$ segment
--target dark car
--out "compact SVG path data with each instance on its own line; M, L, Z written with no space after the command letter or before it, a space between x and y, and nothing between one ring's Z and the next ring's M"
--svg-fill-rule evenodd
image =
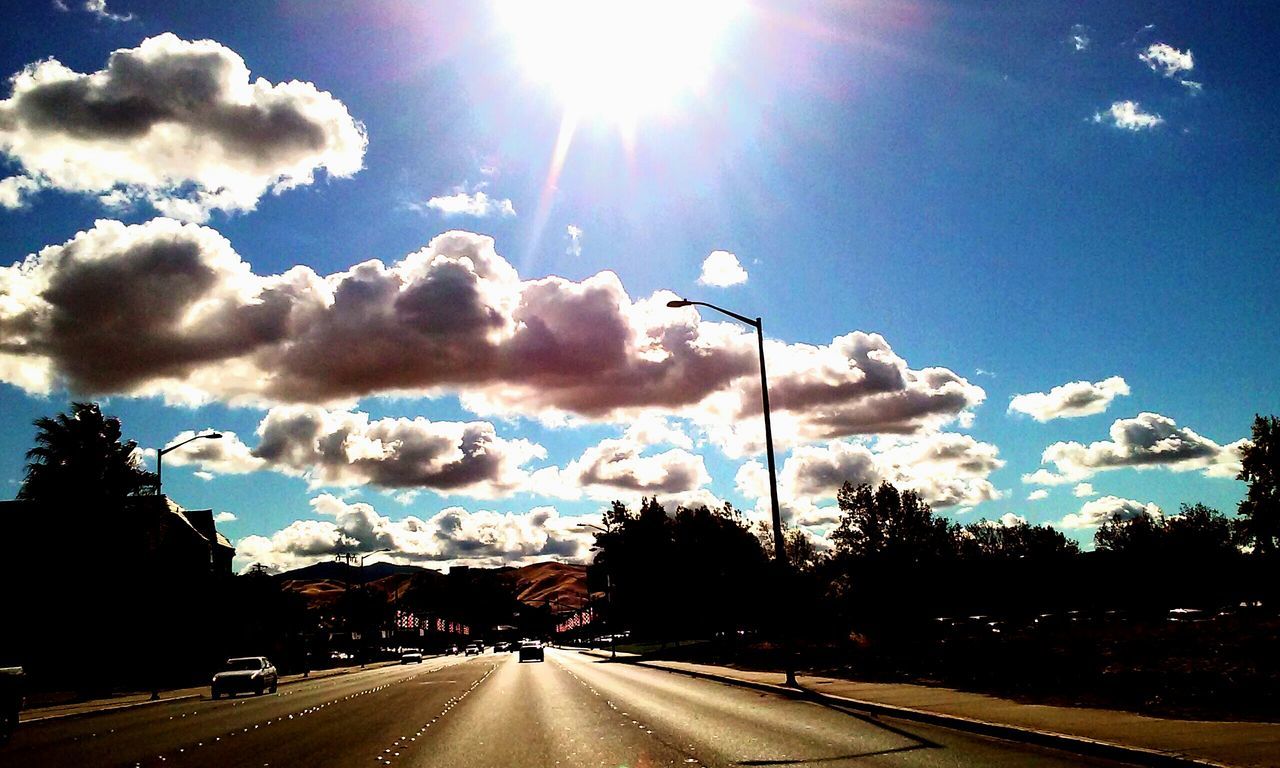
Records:
M222 671L215 674L212 683L212 698L217 699L224 694L230 696L240 692L253 692L260 695L267 691L276 693L278 682L277 670L265 656L229 658Z
M531 661L536 661L540 662L544 661L544 650L541 642L534 640L525 640L520 643L518 662Z
M6 741L17 727L19 716L19 712L23 704L24 672L21 667L2 667L0 671L0 743Z

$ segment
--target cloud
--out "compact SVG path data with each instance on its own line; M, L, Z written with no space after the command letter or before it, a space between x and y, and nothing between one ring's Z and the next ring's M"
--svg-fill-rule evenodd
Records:
M201 467L199 474L213 476L227 474L244 474L265 468L265 462L253 454L234 432L222 431L223 438L196 440L166 454L165 463L174 466L192 465ZM199 434L215 431L206 429L198 431L190 430L175 435L167 444L172 445L190 440Z
M902 489L912 489L936 508L968 507L1004 496L989 480L990 474L1004 465L995 446L958 433L939 432L916 438L882 438L871 443L852 441L833 441L825 445L809 445L795 448L783 464L778 477L780 503L793 511L814 515L819 502L833 499L843 483L878 485L887 481ZM737 490L762 506L768 503L767 472L759 461L753 460L741 465L735 478Z
M566 228L566 233L569 243L565 254L575 257L581 256L582 250L582 246L581 242L583 230L579 227L570 223Z
M663 498L683 498L698 491L711 481L703 457L690 452L693 443L686 434L663 419L648 417L629 427L621 437L606 439L586 449L581 456L563 468L551 467L535 472L528 487L531 492L567 499L578 499L585 493L588 497L603 500L617 499L622 495L633 497L657 495ZM660 453L646 453L649 448L662 443L679 446Z
M586 558L593 539L590 531L580 530L580 518L562 518L553 507L537 507L519 515L480 510L472 512L460 507L449 507L425 519L413 516L393 521L366 503L349 503L327 493L310 500L313 513L321 519L298 520L268 536L247 536L236 543L238 561L246 566L257 562L276 570L287 570L323 560L344 552L361 553L387 548L391 558L404 562L486 566L520 564L549 559L580 562Z
M77 7L92 14L100 20L115 22L126 22L135 18L132 13L119 14L109 11L105 0L85 0ZM64 0L53 0L53 5L56 10L67 12L71 9Z
M1166 77L1172 78L1183 72L1190 72L1195 66L1191 50L1182 51L1164 43L1155 43L1138 53L1138 58L1148 65L1152 71L1160 73Z
M1078 483L1072 490L1073 497L1082 498L1087 498L1096 494L1096 492L1093 485L1089 483Z
M295 81L273 84L261 78L254 81L240 55L212 40L186 41L167 33L144 40L137 48L115 50L104 69L88 74L78 73L52 58L32 63L11 78L12 96L0 103L0 150L42 187L106 196L109 201L146 201L167 216L204 221L212 210L251 211L263 195L313 183L319 169L334 177L348 177L360 170L367 141L364 130L340 101L310 83Z
M14 209L22 207L34 193L40 189L40 182L30 177L19 175L0 179L0 208Z
M463 189L457 189L453 194L433 197L425 203L425 207L439 212L447 217L460 215L481 218L492 216L515 217L516 213L512 200L492 198L480 189L470 194Z
M669 291L634 301L611 271L576 281L555 277L523 281L487 237L457 231L444 234L390 266L374 259L324 277L301 265L277 275L257 276L219 233L206 227L159 218L136 226L103 219L90 229L0 271L0 379L40 394L61 386L78 393L162 397L173 403L223 402L266 407L284 404L348 405L363 397L456 393L478 415L528 416L554 423L570 417L623 424L649 414L690 418L719 444L741 452L760 446L758 360L754 333L736 323L703 321L693 309L669 310ZM952 422L985 399L985 391L946 368L911 369L880 335L852 331L826 345L765 343L779 443L874 433L914 433Z
M1162 511L1157 505L1113 496L1106 496L1084 503L1078 512L1066 515L1058 525L1065 529L1080 529L1096 527L1112 519L1128 520L1145 514L1160 518Z
M1091 44L1090 31L1088 27L1082 24L1073 24L1067 38L1067 42L1078 52L1082 52L1088 49Z
M703 262L701 272L697 282L704 285L723 287L744 283L748 280L748 273L740 264L735 254L721 250L715 250Z
M1037 501L1042 500L1048 497L1048 491L1045 489L1036 489L1027 495L1027 501Z
M1144 112L1138 102L1126 100L1114 102L1105 112L1096 112L1092 119L1094 123L1101 124L1105 123L1120 129L1136 131L1153 129L1165 122L1159 114Z
M1009 412L1021 412L1042 423L1057 418L1073 418L1101 413L1105 411L1115 397L1129 394L1130 390L1124 379L1117 375L1097 382L1077 381L1052 388L1048 393L1030 393L1017 395L1012 398L1008 408Z
M546 454L542 447L524 439L501 439L489 422L433 422L421 417L372 419L366 413L330 411L316 406L285 406L271 409L257 427L258 444L250 450L234 433L226 432L221 440L203 440L170 455L174 464L194 464L218 474L236 474L268 469L306 479L312 487L353 487L367 485L390 489L430 489L438 492L488 498L509 494L523 487L528 477L523 465ZM184 433L174 438L175 442L195 433Z
M238 519L236 515L231 512L223 511L215 514L213 518L215 523L225 523L236 522Z
M1023 482L1045 485L1053 485L1077 482L1091 477L1098 472L1129 467L1137 469L1164 468L1178 472L1199 471L1208 477L1233 477L1240 471L1241 451L1247 439L1223 446L1184 427L1178 427L1174 420L1159 414L1146 412L1132 418L1116 420L1110 428L1110 440L1094 442L1087 446L1076 442L1061 442L1050 445L1042 454L1042 463L1054 465L1054 471L1043 469L1023 476Z
M212 473L204 471L197 471L192 473L197 478L207 482L213 480L216 476Z

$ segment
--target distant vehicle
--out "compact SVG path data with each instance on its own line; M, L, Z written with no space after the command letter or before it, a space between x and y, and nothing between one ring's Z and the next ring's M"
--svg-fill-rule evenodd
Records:
M459 649L457 645L451 645L446 649L446 653L450 655L455 655L459 653Z
M513 642L507 641L499 641L495 643L494 648L495 653L502 652L511 652L516 650L516 646Z
M416 651L411 651L401 654L401 664L418 663L422 663L423 657L421 653Z
M268 691L272 693L276 692L278 684L277 670L265 656L228 658L223 670L215 675L212 682L212 698L216 700L225 694L231 696L239 692L253 692L260 695Z
M477 642L474 642L467 645L465 649L465 655L467 656L483 654L484 650L483 645Z
M541 642L534 640L524 640L520 642L518 662L531 661L536 661L540 662L544 661L544 650Z
M19 713L24 701L24 670L20 667L1 667L0 672L0 743L6 742L18 725Z

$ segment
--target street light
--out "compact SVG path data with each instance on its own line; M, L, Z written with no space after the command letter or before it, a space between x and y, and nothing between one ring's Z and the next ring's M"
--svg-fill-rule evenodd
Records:
M365 579L363 572L365 559L374 555L393 551L389 548L384 548L372 551L359 556L359 576L360 586L361 608L367 610L367 592ZM366 661L366 654L367 640L363 640L363 635L360 650L360 667L364 668ZM362 636L365 629L364 622L361 622L361 630Z
M209 433L198 434L181 442L158 450L157 453L157 472L156 495L162 495L162 474L163 456L167 453L198 439L220 439L224 436L218 432L207 432Z
M606 559L606 600L607 622L610 635L610 645L611 659L616 659L616 628L613 614L611 574L612 567ZM610 534L611 530L589 523L582 523L576 530L585 532L590 529L601 533ZM593 546L590 551L599 551L599 547Z
M758 317L753 319L709 303L682 299L667 302L669 308L681 308L693 306L702 306L735 319L754 328L757 335L766 448L775 554L775 560L784 576L788 573L788 561L781 521L772 435L764 346L762 318ZM786 660L786 685L797 686L792 649L788 648L784 653ZM784 634L789 640L790 627L785 627Z

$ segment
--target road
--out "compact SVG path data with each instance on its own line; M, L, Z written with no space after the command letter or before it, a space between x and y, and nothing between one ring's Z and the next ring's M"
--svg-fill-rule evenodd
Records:
M277 694L213 701L205 697L68 719L24 724L0 753L2 766L70 766L74 768L180 768L382 766L473 768L541 766L818 766L1069 766L1114 764L914 723L871 717L817 704L549 648L546 663L521 663L511 654L429 660L420 665L394 666L282 686Z

